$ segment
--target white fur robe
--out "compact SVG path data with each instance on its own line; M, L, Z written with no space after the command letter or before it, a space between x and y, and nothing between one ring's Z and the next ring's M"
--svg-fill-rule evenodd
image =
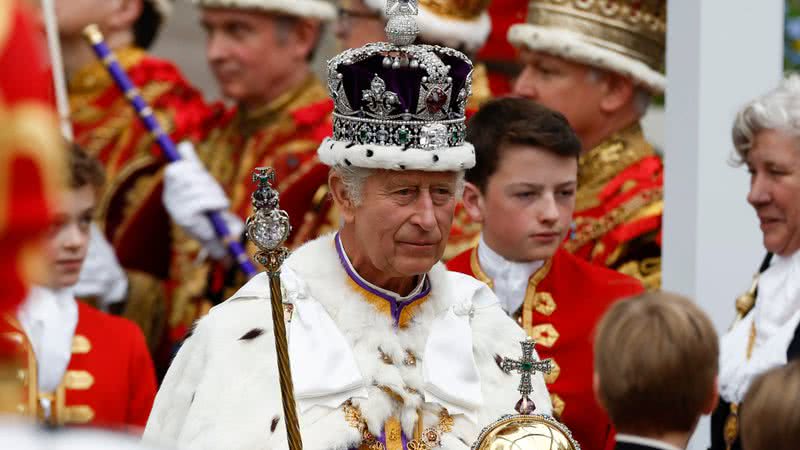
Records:
M482 428L505 414L511 414L518 399L519 376L502 373L495 359L499 357L520 358L524 332L502 311L490 289L470 277L448 271L439 263L430 272L431 293L406 328L396 328L390 316L381 313L351 287L329 234L296 249L284 265L281 277L285 292L285 302L295 302L297 314L315 309L322 314L314 322L330 326L332 347L339 336L341 355L325 354L327 343L320 340L319 351L291 353L296 395L306 398L298 413L305 450L346 449L359 446L360 433L345 421L340 402L352 395L353 404L358 405L373 435L380 436L385 420L392 416L399 417L405 434L411 435L417 419L417 408L422 408L425 428L435 425L443 405L455 419L454 429L442 438L443 449L467 449ZM173 362L157 396L143 437L146 441L189 449L240 450L287 449L272 328L267 276L260 274L224 303L212 309L208 316L199 321ZM468 356L455 361L458 367L444 366L440 362L423 360L436 352L426 352L432 324L439 323L448 312L469 323L465 340L444 343L454 349L471 337L473 364ZM441 373L453 380L452 386L465 386L463 378L477 370L479 391L474 414L459 414L458 389L435 389L428 382L434 367L433 377L442 380ZM360 383L341 387L337 395L321 395L318 402L297 390L318 379L323 385L338 372L347 374L348 360ZM551 414L549 396L541 375L533 378L534 398L538 413ZM402 405L376 386L387 387L403 398ZM419 358L414 366L402 363L408 350ZM297 332L294 323L289 323L290 352ZM388 364L379 356L381 351L394 362ZM456 311L466 305L470 311L465 314ZM440 352L445 361L450 352ZM440 348L443 333L438 333Z

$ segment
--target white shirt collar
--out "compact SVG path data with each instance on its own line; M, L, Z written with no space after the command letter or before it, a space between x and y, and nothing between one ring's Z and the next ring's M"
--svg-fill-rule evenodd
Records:
M72 355L72 342L78 319L78 306L70 288L55 290L43 287L32 286L26 299L18 312L17 317L32 347L36 359L38 387L40 391L49 393L55 391L63 378ZM49 415L49 402L43 399L44 414Z
M664 450L684 450L680 448L660 440L622 433L617 433L615 439L619 442L642 445Z
M478 246L478 258L481 268L492 280L495 293L499 299L502 307L509 315L515 313L523 303L529 279L537 270L543 266L544 261L518 262L508 260L489 247L481 235Z

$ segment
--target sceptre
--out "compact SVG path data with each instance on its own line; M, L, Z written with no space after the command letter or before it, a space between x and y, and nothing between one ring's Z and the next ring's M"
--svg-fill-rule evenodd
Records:
M251 179L258 185L251 197L254 213L247 219L245 229L248 237L259 249L254 258L257 262L265 267L269 282L272 316L282 400L288 441L290 450L302 450L302 443L296 409L290 365L280 278L281 265L289 254L288 249L283 246L291 231L288 214L279 207L279 194L271 185L275 180L275 174L272 168L256 168Z

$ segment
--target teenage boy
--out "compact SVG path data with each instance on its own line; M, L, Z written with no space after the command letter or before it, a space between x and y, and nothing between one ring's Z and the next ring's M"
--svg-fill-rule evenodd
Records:
M634 298L617 303L610 308L598 326L595 344L595 388L599 400L608 412L617 431L615 450L680 450L685 449L701 415L711 413L717 404L718 340L712 323L699 307L687 299L667 292L650 292Z
M561 249L561 245L570 229L577 185L580 142L563 115L525 99L505 98L488 102L471 118L467 128L467 138L476 148L476 166L466 172L463 203L471 218L483 226L478 245L457 256L447 264L449 269L469 274L487 283L495 291L503 307L536 341L540 357L553 359L554 370L546 377L555 415L567 425L585 450L602 450L612 435L610 422L594 398L592 390L592 346L590 334L603 312L616 300L643 292L641 284L635 279L584 261Z
M134 323L126 319L105 314L75 299L71 288L77 283L90 239L90 230L103 180L103 172L99 162L73 146L69 152L69 186L63 189L60 201L53 205L54 220L46 239L48 265L46 276L30 289L28 296L15 316L7 315L0 320L7 322L2 328L11 330L4 334L16 344L16 350L27 364L16 374L24 395L11 411L0 411L0 413L20 413L56 426L75 424L119 428L140 428L144 426L155 396L156 384L153 366L142 332Z

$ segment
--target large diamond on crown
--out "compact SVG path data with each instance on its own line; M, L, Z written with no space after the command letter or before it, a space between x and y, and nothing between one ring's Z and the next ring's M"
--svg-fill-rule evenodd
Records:
M426 124L421 128L419 140L420 146L424 149L429 150L446 147L448 146L448 141L447 126L439 123L434 123L430 124Z

